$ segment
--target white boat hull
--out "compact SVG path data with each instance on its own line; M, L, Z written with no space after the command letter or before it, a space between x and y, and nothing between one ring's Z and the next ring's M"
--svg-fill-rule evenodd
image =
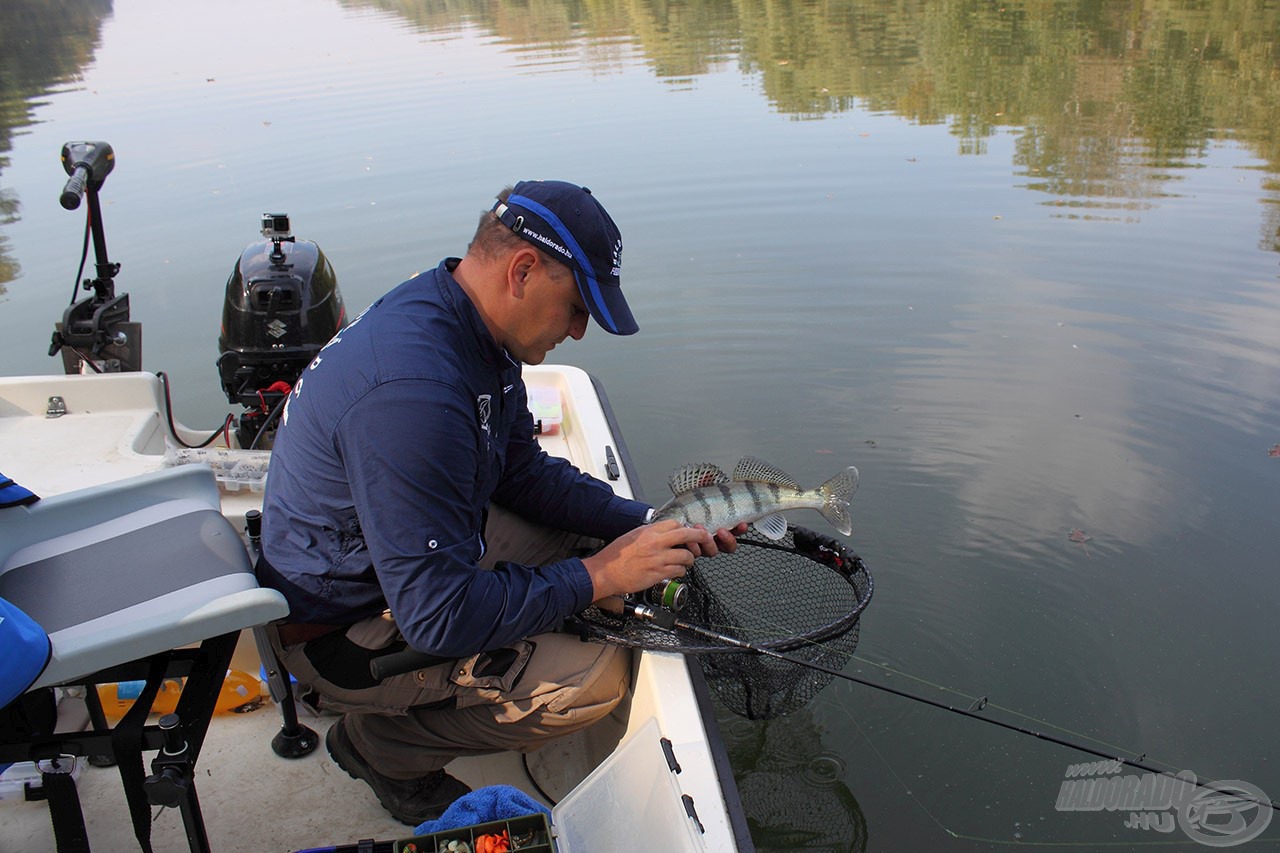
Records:
M197 767L197 782L214 850L288 850L374 838L389 839L412 834L385 814L366 788L337 770L323 753L288 762L273 755L268 742L280 723L269 707L256 713L218 718L212 726ZM168 432L162 384L153 373L127 373L96 376L0 377L0 445L6 448L3 472L44 497L99 485L164 468ZM751 848L714 719L706 710L707 697L683 657L646 652L637 655L632 700L608 721L529 756L530 773L556 801L652 723L670 743L681 769L672 790L692 798L698 822L683 815L662 820L690 821L676 834L681 844L661 848L697 851L733 851ZM570 458L578 467L609 483L619 495L636 495L606 403L588 375L575 367L528 367L524 375L529 386L556 387L564 404L564 420L557 432L539 438L548 452ZM116 771L90 768L79 781L91 842L97 850L130 849L135 846ZM650 840L667 838L646 804L591 797L592 820L617 837L610 851L651 851ZM7 850L51 850L52 835L43 803L5 803L0 846ZM512 784L532 792L519 755L505 754L456 760L450 771L472 785ZM230 483L220 489L223 513L241 530L246 512L261 507L260 486ZM177 814L160 816L153 834L157 850L186 848ZM256 673L258 661L247 631L232 665ZM632 771L616 759L592 781L608 787ZM189 444L209 435L174 424L177 432ZM52 397L58 397L67 413L49 418ZM332 723L332 717L304 721L321 731Z

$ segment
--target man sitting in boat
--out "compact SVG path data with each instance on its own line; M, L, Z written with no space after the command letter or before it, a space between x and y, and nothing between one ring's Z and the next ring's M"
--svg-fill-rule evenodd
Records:
M469 788L443 769L455 756L512 749L526 751L602 718L622 699L628 687L629 657L625 650L554 632L566 617L605 597L643 590L665 578L680 576L696 557L735 548L733 533L685 527L674 521L645 525L650 506L616 496L608 486L538 448L520 366L540 363L564 338L582 339L590 316L609 333L626 335L638 328L619 285L621 238L615 223L589 190L565 182L520 182L484 214L468 252L398 286L371 305L323 348L293 388L275 444L264 501L261 582L284 593L292 611L279 631L282 658L313 706L344 713L325 738L331 757L348 773L367 782L394 817L410 825L436 817ZM407 646L445 662L375 682L369 660Z

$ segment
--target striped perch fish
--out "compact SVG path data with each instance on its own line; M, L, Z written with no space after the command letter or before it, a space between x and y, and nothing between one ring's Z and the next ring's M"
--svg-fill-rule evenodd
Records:
M688 526L703 525L707 530L731 529L743 522L753 522L759 532L770 539L779 540L786 534L787 522L779 513L795 509L808 508L818 510L830 524L847 537L852 530L848 504L858 484L858 470L852 466L840 472L814 490L805 491L788 475L769 464L748 455L741 459L735 469L732 480L718 467L708 464L690 465L676 471L668 481L674 497L656 512L653 520L675 519Z

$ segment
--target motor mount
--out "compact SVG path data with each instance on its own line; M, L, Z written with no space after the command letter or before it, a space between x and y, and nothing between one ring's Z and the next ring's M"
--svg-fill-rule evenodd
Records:
M246 407L236 428L240 448L270 449L280 408L303 370L330 339L347 324L345 308L332 265L316 243L297 240L291 233L286 214L264 214L261 222L264 239L246 246L227 281L217 363L222 386L229 402Z

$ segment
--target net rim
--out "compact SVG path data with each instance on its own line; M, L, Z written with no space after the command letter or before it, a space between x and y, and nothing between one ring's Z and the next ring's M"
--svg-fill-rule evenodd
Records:
M789 524L787 529L794 547L788 547L753 533L739 538L739 544L789 553L808 559L843 577L855 593L855 601L841 617L803 632L780 638L747 641L757 648L775 652L785 652L817 645L855 630L874 593L874 580L864 560L840 541L807 528ZM699 655L744 654L760 654L750 649L704 638L676 628L663 628L647 623L638 632L636 623L628 617L608 613L592 606L574 617L573 629L585 640L623 646L646 651Z

